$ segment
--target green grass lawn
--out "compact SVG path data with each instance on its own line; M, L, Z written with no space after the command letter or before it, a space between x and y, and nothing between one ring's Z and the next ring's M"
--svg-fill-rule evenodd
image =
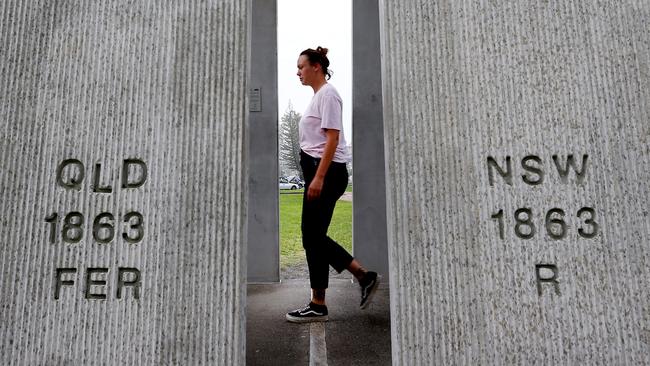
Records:
M281 269L305 261L304 251L302 244L300 225L301 221L302 194L280 194L279 208L280 212L280 261ZM352 202L338 200L332 220L327 234L350 252L352 252Z

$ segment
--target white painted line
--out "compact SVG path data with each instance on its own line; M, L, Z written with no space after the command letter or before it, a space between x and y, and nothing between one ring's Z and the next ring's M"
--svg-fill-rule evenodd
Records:
M325 336L325 327L323 322L315 322L310 324L310 353L309 366L327 366L327 352Z

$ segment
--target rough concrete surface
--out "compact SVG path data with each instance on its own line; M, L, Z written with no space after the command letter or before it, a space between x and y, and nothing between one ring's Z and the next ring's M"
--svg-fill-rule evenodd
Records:
M393 354L394 364L599 364L650 364L650 346L645 340L650 324L650 223L648 217L650 178L650 27L650 4L646 1L416 1L381 1L384 114L386 144Z
M244 236L246 201L244 158L246 103L248 5L246 1L17 1L0 1L0 249L0 365L154 365L243 364L245 287Z
M277 366L310 365L310 325L289 323L285 319L285 313L303 306L309 302L310 290L308 280L285 280L279 284L262 284L248 285L247 312L247 365L266 366ZM343 279L331 279L327 295L329 321L324 324L325 339L327 354L327 364L331 366L343 365L358 366L391 364L389 295L387 286L381 286L367 309L359 310L359 285ZM322 363L322 359L317 360L316 364Z

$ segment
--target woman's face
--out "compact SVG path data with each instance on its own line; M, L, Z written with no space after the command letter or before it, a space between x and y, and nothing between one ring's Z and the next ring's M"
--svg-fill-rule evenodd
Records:
M317 63L313 65L309 62L307 55L301 55L298 60L297 65L298 70L297 75L303 85L312 85L318 78L320 73L322 73L320 69L320 65Z

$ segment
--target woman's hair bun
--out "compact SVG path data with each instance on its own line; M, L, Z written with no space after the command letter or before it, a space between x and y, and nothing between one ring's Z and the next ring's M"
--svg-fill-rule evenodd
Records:
M327 56L328 49L318 46L315 50L310 48L305 50L300 54L301 56L305 55L308 59L310 64L320 64L323 72L326 76L327 81L332 75L332 71L328 69L330 62Z

